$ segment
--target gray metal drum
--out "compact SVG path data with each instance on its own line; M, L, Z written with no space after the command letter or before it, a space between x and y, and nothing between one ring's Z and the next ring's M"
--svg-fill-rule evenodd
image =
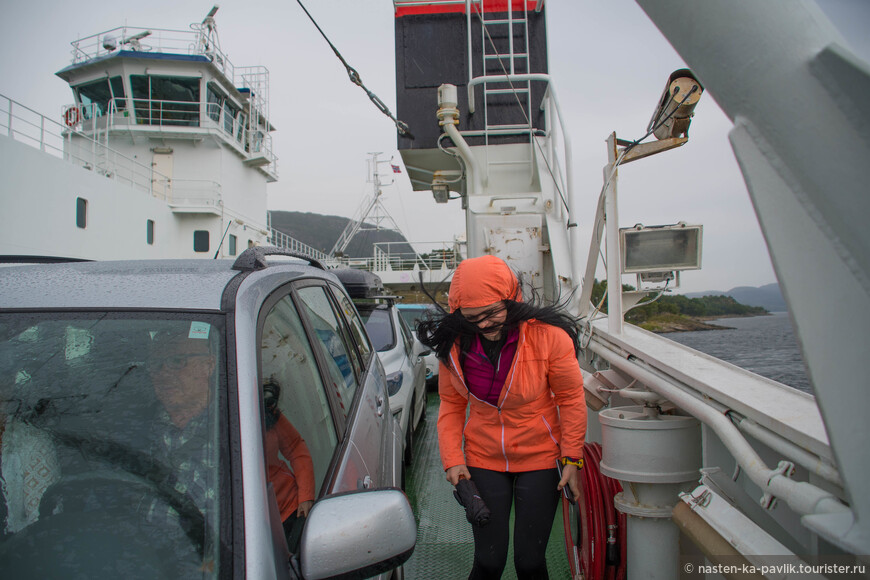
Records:
M701 426L699 421L691 417L659 414L641 406L629 406L602 410L599 415L602 432L603 457L599 467L604 475L623 481L645 483L677 483L697 479L701 460Z

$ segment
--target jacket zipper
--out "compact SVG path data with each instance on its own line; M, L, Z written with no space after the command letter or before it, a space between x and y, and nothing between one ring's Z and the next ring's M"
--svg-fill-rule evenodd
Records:
M474 395L467 386L464 381L464 377L458 368L453 352L450 353L450 358L453 369L468 394L483 403L492 406L497 410L501 426L501 445L506 471L510 471L510 465L505 446L505 429L504 420L502 414L502 406L507 397L512 386L514 377L516 373L516 367L520 350L525 341L525 333L522 331L515 353L512 368L509 372L510 382L505 392L500 405L493 405L487 401L481 399ZM467 421L463 428L463 435L464 430L467 425ZM501 354L499 354L499 363L500 365Z
M521 348L525 341L525 333L522 333L515 352L512 368L509 372L510 382L501 400L501 404L497 406L500 421L502 427L501 438L502 450L505 463L505 471L510 471L510 465L505 446L505 429L504 420L502 414L502 407L510 392L517 369Z

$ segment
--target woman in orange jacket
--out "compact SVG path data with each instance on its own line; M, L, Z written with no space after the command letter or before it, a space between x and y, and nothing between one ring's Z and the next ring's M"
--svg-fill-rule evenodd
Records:
M470 579L500 578L506 564L509 539L509 518L512 504L515 510L514 562L518 578L547 578L545 552L561 490L567 486L575 497L580 493L578 468L582 467L582 452L586 427L586 413L582 379L577 359L578 332L572 317L555 307L523 303L518 279L504 261L491 255L462 261L453 276L449 294L450 313L436 319L423 321L417 326L421 342L434 349L441 363L439 374L440 410L438 420L439 449L448 481L455 486L463 479L473 480L492 515L486 524L472 523L476 551Z
M314 503L315 487L313 462L307 445L296 429L278 408L281 388L276 379L268 378L263 385L266 431L265 447L268 481L272 483L289 549L294 552L305 519Z

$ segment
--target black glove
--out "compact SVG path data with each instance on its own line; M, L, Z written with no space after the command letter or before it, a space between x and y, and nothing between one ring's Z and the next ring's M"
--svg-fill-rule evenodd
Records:
M484 526L489 523L491 512L482 499L476 486L470 479L463 479L457 483L454 495L458 502L465 508L467 520L473 525Z

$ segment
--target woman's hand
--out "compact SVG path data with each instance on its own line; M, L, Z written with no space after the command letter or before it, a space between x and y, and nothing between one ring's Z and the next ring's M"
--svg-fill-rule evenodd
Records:
M300 503L297 512L297 517L307 517L314 502L310 500Z
M446 470L446 478L452 485L456 486L460 479L465 478L470 480L471 477L466 465L462 464L451 467Z
M575 502L581 492L580 483L580 476L577 465L567 464L562 467L562 477L558 485L558 490L561 491L567 484L569 488L575 500Z

